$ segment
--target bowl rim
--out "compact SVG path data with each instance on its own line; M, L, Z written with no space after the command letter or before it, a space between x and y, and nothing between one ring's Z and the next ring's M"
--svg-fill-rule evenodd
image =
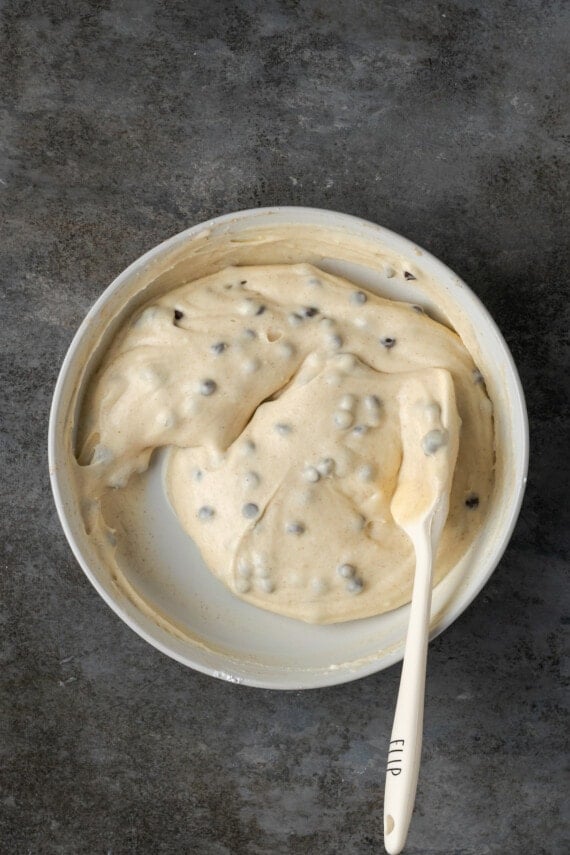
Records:
M152 635L103 588L83 555L68 519L57 464L57 432L59 415L66 378L89 326L111 295L147 263L208 229L244 219L275 214L287 214L293 224L297 215L313 215L323 219L334 218L336 226L342 226L342 222L368 228L383 235L412 253L417 250L444 275L452 278L458 288L464 288L485 317L502 350L513 380L513 402L517 404L514 414L520 430L520 445L516 454L521 474L520 481L515 484L509 513L503 530L502 539L486 572L480 576L471 596L464 602L454 603L430 634L430 642L451 625L474 601L495 571L511 539L523 501L527 479L529 460L529 424L524 392L513 356L495 320L475 292L448 266L427 250L405 236L355 215L309 206L280 205L245 209L220 215L189 227L159 243L134 260L107 285L89 309L76 331L68 347L59 371L51 403L48 428L48 460L50 483L58 517L68 543L82 570L99 595L123 622L156 649L182 664L204 674L251 687L280 690L302 690L338 685L368 676L396 663L403 658L403 644L380 659L370 658L359 668L331 672L325 669L312 669L315 678L310 685L292 681L290 675L273 672L271 680L233 674L230 669L221 672L176 651Z

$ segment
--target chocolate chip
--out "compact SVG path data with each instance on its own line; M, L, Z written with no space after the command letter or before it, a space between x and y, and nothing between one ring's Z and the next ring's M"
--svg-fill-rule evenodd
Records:
M342 337L337 334L332 334L327 337L327 341L330 347L334 349L338 349L342 347L343 343Z
M338 429L342 430L346 429L352 425L354 419L353 416L349 411L343 410L339 410L334 413L333 418L334 423Z
M241 280L239 284L243 286L243 285L247 284L247 280Z
M347 581L346 586L346 590L350 593L356 594L360 593L363 589L363 581L357 578L352 578Z
M319 313L319 309L315 307L303 307L302 312L303 316L306 317L313 317Z
M200 382L199 390L200 394L207 397L211 395L216 391L217 387L216 382L210 379L205 379Z
M183 313L181 310L175 309L174 312L174 317L175 321L181 320L183 317Z
M352 293L350 297L350 302L355 305L362 305L367 302L367 295L362 291L358 291Z
M480 502L479 496L473 493L467 497L465 501L465 505L470 509L474 509L478 507Z
M289 522L286 527L286 532L297 535L301 535L306 531L304 523L293 521L295 522Z
M381 339L380 338L380 342L385 348L390 349L394 347L396 343L396 339L391 337L385 337Z
M356 573L356 568L351 564L347 563L343 563L337 567L337 571L340 576L345 579L355 578L354 577Z
M259 513L259 507L254 503L246 503L242 508L242 513L244 517L248 518L252 518L256 517Z
M258 316L262 315L266 310L266 306L261 304L255 314Z
M404 278L407 280L416 280L416 278L412 273L408 271L404 271Z
M320 475L324 477L331 475L334 469L335 465L335 460L329 457L321 460L317 465L317 470Z
M375 394L371 394L366 396L364 400L365 406L370 410L376 410L381 407L382 403L379 397Z
M320 478L320 474L317 468L312 466L308 466L310 467L306 467L303 473L303 478L307 481L313 483L318 482Z
M439 449L447 445L448 439L448 435L447 430L433 429L424 436L421 443L422 448L426 456L432 456L437 453Z

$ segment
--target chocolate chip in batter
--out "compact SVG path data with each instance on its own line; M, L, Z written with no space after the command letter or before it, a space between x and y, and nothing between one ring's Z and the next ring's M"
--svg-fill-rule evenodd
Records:
M279 346L279 352L282 357L286 358L290 358L294 355L295 351L294 345L289 342L282 342Z
M205 396L209 396L213 394L217 389L217 385L215 381L211 379L205 379L200 382L199 390L201 395Z
M259 513L259 508L257 504L249 502L245 504L242 508L242 513L244 517L251 519L255 518Z
M343 563L337 567L337 571L340 576L345 579L350 579L354 577L356 573L356 568L351 564L347 563Z
M317 595L322 596L327 592L329 587L326 580L316 577L311 580L311 588Z
M439 449L447 445L448 439L447 431L438 429L434 429L426 433L421 442L422 448L426 456L431 456L437 453Z
M174 320L177 321L181 320L183 318L184 314L181 310L175 309L174 312Z
M351 303L355 305L362 305L367 302L367 295L362 291L358 291L352 293L349 298Z
M254 489L259 486L260 482L260 477L258 473L254 471L250 471L245 474L243 480L244 486L247 488Z
M341 430L347 429L353 422L353 414L346 410L337 410L333 415L333 420L336 427Z
M266 310L266 306L262 304L263 305L260 305L255 314L258 316L262 315Z
M239 313L245 316L250 316L254 315L261 314L264 309L264 307L260 313L260 309L262 305L255 300L250 297L247 297L241 301L238 305L238 309Z
M396 339L391 337L385 337L381 339L380 338L380 343L388 350L392 348L396 345Z
M362 531L366 527L367 523L366 518L361 514L356 514L353 521L353 526L355 531Z
M245 558L241 558L238 562L237 571L238 575L245 579L249 579L252 574L252 570L250 565Z
M354 408L356 401L355 396L347 393L342 396L339 402L338 407L343 410L352 411Z
M334 470L335 466L335 462L333 458L328 457L323 459L318 463L316 468L318 472L321 476L326 477L332 474Z
M270 575L270 570L266 563L266 561L263 557L258 555L257 560L255 572L255 576L260 579L264 578L268 578ZM253 531L257 532L258 527L256 523Z
M408 271L404 271L404 278L407 280L415 280L418 278L412 274L412 273Z
M302 522L293 521L286 524L286 532L297 535L301 535L306 531L305 526Z
M339 355L337 359L337 366L342 370L347 373L348 373L354 370L357 364L356 358L353 354L349 353L344 353L346 354Z
M327 342L329 346L333 349L338 349L342 347L343 343L342 337L337 334L332 334L327 337Z
M475 493L471 493L465 501L465 505L470 509L474 509L478 507L480 502L479 496Z
M309 482L314 483L318 482L320 478L320 474L317 468L312 466L309 466L304 469L303 476L304 480Z
M378 411L381 407L381 401L379 397L375 394L371 394L366 396L364 400L365 406L368 410L373 411Z
M276 423L274 427L275 427L276 432L282 436L285 436L291 433L292 429L291 425L284 423Z
M375 468L373 464L364 464L359 467L357 473L360 480L364 482L368 482L372 481L375 475Z
M254 357L244 361L241 366L244 373L249 374L254 373L261 368L261 363L259 359Z
M352 434L358 437L363 436L368 430L368 426L364 424L357 424L352 430Z
M313 317L319 313L319 309L313 306L309 307L303 307L301 311L301 314L305 317L309 318Z
M360 593L363 589L363 583L360 579L356 578L352 578L347 581L346 585L346 589L349 593L356 594Z

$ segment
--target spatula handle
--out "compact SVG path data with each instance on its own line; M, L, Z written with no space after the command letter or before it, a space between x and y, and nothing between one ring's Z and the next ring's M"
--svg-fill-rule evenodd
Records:
M416 568L404 658L393 726L388 754L384 806L384 843L389 855L398 855L404 847L413 810L418 778L422 743L426 665L431 601L433 552L429 530L423 525L413 538L416 551Z

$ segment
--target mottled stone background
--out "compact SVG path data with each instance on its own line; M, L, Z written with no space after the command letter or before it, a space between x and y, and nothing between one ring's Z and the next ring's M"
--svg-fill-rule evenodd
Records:
M49 489L46 456L47 410L61 360L86 310L113 277L144 250L193 223L235 209L279 203L319 206L354 213L403 233L439 256L468 281L499 322L517 361L528 398L532 433L532 459L527 497L512 543L491 582L473 605L430 649L425 748L416 809L407 852L446 855L566 855L570 849L564 806L566 730L562 644L568 623L566 501L568 484L567 237L567 112L569 5L561 0L488 1L258 0L197 2L4 0L0 4L0 207L2 626L0 769L1 853L44 854L195 853L199 854L380 853L383 771L399 668L339 688L288 694L228 685L185 669L141 641L100 600L74 561L58 524Z

